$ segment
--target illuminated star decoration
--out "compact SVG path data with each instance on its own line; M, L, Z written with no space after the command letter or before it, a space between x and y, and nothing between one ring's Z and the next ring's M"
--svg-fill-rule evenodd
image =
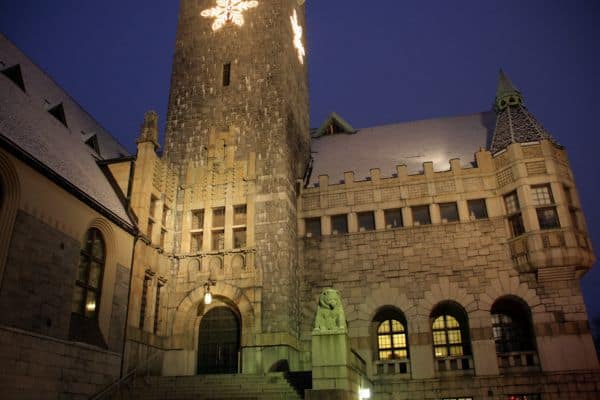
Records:
M226 23L231 22L241 27L244 23L243 12L247 10L258 6L258 1L227 0L216 0L217 5L213 8L207 9L201 12L201 16L208 18L216 18L212 26L213 31L216 31L222 28Z
M290 18L292 26L292 29L294 33L294 46L297 50L300 63L303 64L304 62L304 58L306 54L304 46L302 42L303 33L303 29L298 20L298 15L295 9L293 14Z

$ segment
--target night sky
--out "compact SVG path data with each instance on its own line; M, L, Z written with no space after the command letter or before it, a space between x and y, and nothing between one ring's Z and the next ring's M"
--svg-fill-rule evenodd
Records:
M338 112L356 128L444 116L467 114L491 109L494 98L499 68L503 68L523 94L529 109L568 150L595 248L600 250L600 208L597 204L600 192L600 132L596 122L600 109L600 2L596 0L561 1L555 0L463 0L409 0L307 0L311 104L311 124L317 127L332 110ZM0 0L0 30L4 33L131 151L145 110L155 109L164 123L179 1L104 0L100 1L64 0ZM590 313L600 317L600 270L598 265L581 281Z

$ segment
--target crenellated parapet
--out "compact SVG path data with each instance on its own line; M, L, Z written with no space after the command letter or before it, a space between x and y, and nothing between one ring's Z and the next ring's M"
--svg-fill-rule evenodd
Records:
M347 233L352 234L373 230L380 231L399 228L406 229L418 229L424 225L469 223L477 219L505 219L505 237L514 266L525 273L567 266L571 272L591 267L595 259L590 244L573 177L565 150L547 139L539 142L510 144L507 149L493 155L488 151L482 149L475 154L475 162L472 168L464 167L459 159L450 160L450 168L445 171L434 171L432 163L425 162L421 174L408 174L407 167L400 164L392 176L382 176L380 169L372 169L370 176L363 180L356 180L353 172L346 172L342 182L330 182L328 175L320 175L318 184L302 189L298 201L300 237L333 236L340 233L332 221L340 216L347 215ZM391 210L400 210L402 220L397 224L390 223ZM518 197L517 209L511 209L513 192ZM478 215L477 204L485 206L485 215ZM320 233L314 226L320 218ZM373 225L369 224L369 213L372 213ZM424 221L420 212L430 215ZM549 274L559 273L553 270Z

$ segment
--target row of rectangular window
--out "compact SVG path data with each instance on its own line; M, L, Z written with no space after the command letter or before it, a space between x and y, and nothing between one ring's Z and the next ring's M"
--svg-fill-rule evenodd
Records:
M212 221L210 231L211 240L210 249L214 251L224 250L225 246L225 217L226 211L225 207L220 207L212 209ZM247 209L246 205L233 206L233 225L232 230L233 248L241 248L246 247L247 239L247 231L246 227L247 221ZM204 245L204 240L209 236L204 234L205 216L205 210L201 209L192 211L192 215L190 252L198 252L202 250Z
M429 205L423 205L410 207L414 226L427 225L432 223L430 212ZM385 229L391 229L403 227L404 225L401 208L384 210ZM457 203L453 202L439 204L441 220L445 223L459 221L459 215ZM471 219L484 219L488 217L486 205L484 199L477 199L467 201L469 213ZM376 230L374 211L358 212L357 214L358 232ZM331 215L331 227L333 235L348 233L348 223L347 214ZM305 218L306 236L311 237L321 237L321 217Z
M156 216L157 208L159 200L156 196L152 195L150 201L149 213L146 234L148 238L152 241L157 218ZM165 204L163 204L162 210L161 214L158 219L161 223L159 241L159 246L164 249L166 242L166 237L167 231L166 227L168 218L170 211L169 207Z

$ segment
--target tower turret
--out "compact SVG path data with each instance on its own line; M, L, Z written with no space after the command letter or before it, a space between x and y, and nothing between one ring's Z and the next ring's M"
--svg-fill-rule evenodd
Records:
M524 99L521 93L513 84L504 71L500 70L498 87L496 95L494 108L497 115L496 125L491 144L490 150L493 154L504 149L509 145L513 143L524 143L538 141L546 139L558 144L545 129L526 108L524 103Z

